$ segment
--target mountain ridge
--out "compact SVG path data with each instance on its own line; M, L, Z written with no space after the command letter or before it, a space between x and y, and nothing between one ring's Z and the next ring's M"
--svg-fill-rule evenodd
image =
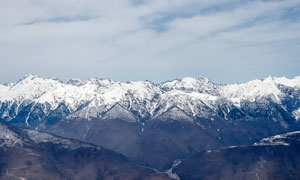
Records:
M88 80L73 79L66 83L54 78L44 78L34 75L28 75L17 82L9 85L0 85L0 101L1 105L0 118L5 121L9 121L17 117L20 112L20 106L24 107L30 105L34 106L29 111L25 120L27 127L31 124L27 122L35 106L41 105L42 112L46 117L61 104L64 104L69 112L65 115L71 118L75 116L89 119L92 117L101 119L101 115L117 104L121 105L125 109L134 113L139 121L144 121L161 115L174 106L182 110L192 118L201 117L205 117L205 111L212 111L227 120L229 112L235 109L242 111L243 102L250 103L268 99L268 101L282 106L281 101L286 95L282 89L286 88L296 92L297 98L299 98L300 76L290 79L284 77L278 78L270 76L261 80L255 80L244 83L238 83L223 85L217 85L205 78L192 78L188 77L156 84L149 81L125 82L119 82L108 79L100 79L92 78ZM289 113L296 120L300 118L299 112L300 106L298 102ZM285 105L281 109L288 109ZM220 106L224 106L223 110Z

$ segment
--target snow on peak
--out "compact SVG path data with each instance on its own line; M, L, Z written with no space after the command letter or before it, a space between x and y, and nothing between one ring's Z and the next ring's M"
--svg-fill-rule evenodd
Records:
M58 85L63 83L56 80L51 79L47 79L41 78L35 75L28 75L26 76L8 89L0 94L0 101L5 101L22 100L26 99L31 100L35 99L39 97L43 94L48 91L52 91L57 88Z
M283 76L283 77L268 76L267 78L261 80L263 83L268 84L283 85L292 87L296 87L299 86L300 88L300 76L293 78L294 79L289 79Z
M206 78L202 78L198 79L196 78L186 77L182 79L180 83L181 85L182 86L187 89L200 89L204 87L205 86L210 86L213 84Z
M181 81L184 87L187 88L193 88L198 85L198 81L199 82L196 78L188 77L186 77L181 80Z
M292 79L289 79L285 77L281 77L277 78L278 77L272 77L273 82L276 82L274 83L279 84L291 87L300 87L300 76L296 77Z
M276 77L270 76L266 78L261 80L255 80L244 83L237 84L229 84L222 87L220 92L221 96L228 98L237 98L241 100L245 100L254 101L258 98L269 96L273 98L276 102L280 103L280 98L283 94L279 88L278 87L279 85L283 85L293 87L300 87L300 77L296 77L293 79L289 79L285 77L278 78Z
M22 79L21 77L21 81L25 79L32 79L39 78L39 76L34 74L27 74L29 75L25 75Z
M244 100L255 101L260 98L262 97L271 96L278 102L280 101L280 97L282 93L278 87L278 84L275 83L273 77L268 77L268 78L261 80L256 80L250 81L246 83L236 84L229 84L222 87L220 92L222 96L226 97L227 98L236 98Z
M125 110L137 112L139 117L145 118L164 113L172 106L176 106L192 117L203 117L209 112L216 109L218 103L233 104L236 108L241 108L241 101L255 101L261 98L269 97L278 103L284 94L278 86L283 85L293 87L300 87L300 76L293 79L284 78L268 77L262 80L255 80L244 83L237 84L219 85L214 84L206 78L195 78L187 77L158 84L147 81L127 82L119 82L108 79L104 79L92 78L87 80L73 79L66 83L60 81L52 78L42 78L38 76L30 74L14 84L8 85L0 85L0 103L9 101L8 106L12 106L14 102L18 107L23 103L44 104L46 103L50 105L49 110L55 110L61 103L65 104L70 112L69 118L74 116L83 118L98 117L109 110L116 104L121 105ZM298 117L299 113L295 111L293 116ZM7 114L3 113L2 117ZM15 114L19 113L16 110Z
M84 81L86 85L94 85L101 86L105 86L115 83L119 83L114 81L113 81L109 79L92 78L91 78L88 78L90 79Z
M201 79L196 78L186 77L181 80L178 80L168 81L161 84L161 87L166 90L179 90L189 92L202 92L212 94L216 94L216 92L218 88L218 86L214 84L206 78L199 78Z

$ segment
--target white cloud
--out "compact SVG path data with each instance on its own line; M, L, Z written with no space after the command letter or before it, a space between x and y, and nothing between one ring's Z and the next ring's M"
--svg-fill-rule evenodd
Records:
M290 66L280 69L281 61L297 63L293 66L300 66L300 62L295 60L300 54L299 21L292 21L287 17L283 18L289 8L299 6L298 2L293 0L271 1L247 1L231 0L226 2L219 0L159 0L147 1L113 0L109 1L99 0L50 0L0 0L0 60L5 65L0 68L1 80L18 78L19 74L30 73L35 73L47 76L57 76L64 79L74 76L84 77L93 76L101 76L110 77L117 80L138 80L147 79L158 81L185 76L207 76L220 82L242 80L246 77L264 76L269 74L278 75L300 75ZM251 64L261 64L263 58L265 62L278 61L266 71L260 70L255 71L256 66ZM290 74L283 74L289 67L291 71ZM223 74L227 73L230 80L226 80ZM13 69L19 73L11 73ZM245 72L244 77L238 75ZM275 53L276 57L269 54Z

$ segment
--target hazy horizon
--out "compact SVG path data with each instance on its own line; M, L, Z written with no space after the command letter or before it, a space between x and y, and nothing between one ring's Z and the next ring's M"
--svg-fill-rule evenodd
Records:
M95 78L96 79L107 79L118 82L127 82L146 81L150 81L150 82L158 84L170 81L187 78L197 78L195 79L207 78L207 79L215 84L219 84L220 85L224 84L239 83L243 83L248 82L254 80L263 80L270 77L281 78L285 78L292 79L300 77L300 76L289 77L283 76L276 76L270 75L265 77L261 77L253 79L250 79L246 81L234 81L226 83L222 83L214 81L208 77L192 77L188 76L177 78L170 79L166 79L162 81L156 82L157 81L152 81L147 79L143 80L126 80L122 81L113 79L108 77L95 77L81 78L75 77L68 79L64 79L52 76L43 76L36 74L30 73L22 76L13 81L4 82L0 82L0 84L15 83L16 83L23 78L24 78L31 75L40 77L41 78L52 79L56 79L65 83L73 79L87 80Z

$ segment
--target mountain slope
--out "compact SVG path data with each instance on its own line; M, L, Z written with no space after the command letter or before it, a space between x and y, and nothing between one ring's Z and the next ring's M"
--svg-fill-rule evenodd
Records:
M165 170L171 167L175 159L183 159L203 150L212 149L217 149L225 146L238 145L245 145L250 144L264 137L289 130L295 130L291 128L287 129L283 127L280 122L264 121L263 119L256 121L245 121L233 123L225 121L221 118L217 118L213 121L209 119L198 119L194 122L186 121L179 119L173 119L168 117L168 119L154 119L143 125L137 122L128 122L121 119L113 119L104 121L100 119L94 119L90 120L82 119L62 120L47 130L52 133L66 137L73 138L92 143L94 143L123 154L143 165L156 168L161 171ZM293 128L297 129L297 125Z
M165 176L154 173L137 166L130 162L123 156L119 154L91 144L83 143L79 141L68 139L63 139L59 137L48 134L26 129L22 129L5 125L1 123L0 126L0 179L45 179L49 180L68 179L138 179L153 179L157 180L162 179L170 179Z
M237 179L258 179L265 180L274 179L278 180L291 179L300 179L300 131L290 133L277 135L272 137L262 139L262 140L250 146L230 147L217 150L210 150L199 153L184 161L178 166L174 168L173 173L176 173L182 180L207 179L211 180L218 179L222 180Z

